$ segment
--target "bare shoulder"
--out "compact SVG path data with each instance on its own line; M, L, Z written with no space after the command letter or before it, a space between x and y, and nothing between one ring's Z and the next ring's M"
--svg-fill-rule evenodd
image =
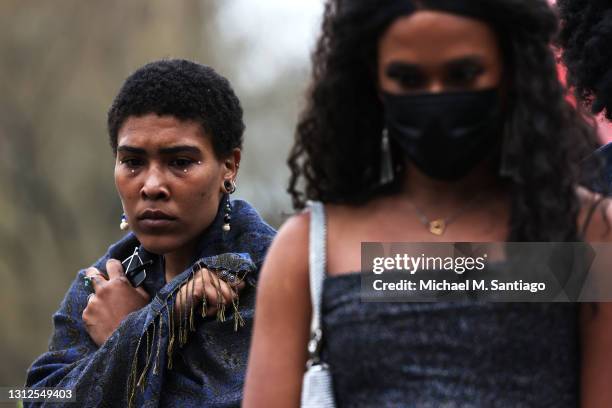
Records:
M612 378L612 353L609 346L612 341L612 302L596 302L594 303L581 303L580 308L581 360L581 382L582 406L609 406L612 399L609 383ZM589 242L611 242L612 235L610 224L612 217L612 208L609 198L580 187L578 191L581 207L578 226L582 230L586 224L585 240Z
M255 320L244 393L243 407L275 407L299 406L301 382L307 357L306 348L309 334L310 306L308 271L308 241L310 218L308 211L289 218L280 229L273 242L265 259L258 285L255 312ZM281 386L270 387L270 384L281 384Z
M579 230L585 229L585 240L589 242L605 242L612 241L612 201L610 197L602 196L601 194L593 192L583 187L577 187L577 194L580 204L580 210L578 222Z
M266 282L272 279L287 289L291 287L295 288L305 281L307 281L308 265L308 245L310 218L309 212L305 211L301 213L293 216L286 221L279 230L272 243L267 255L262 269L260 283L266 284ZM301 285L301 289L305 288Z

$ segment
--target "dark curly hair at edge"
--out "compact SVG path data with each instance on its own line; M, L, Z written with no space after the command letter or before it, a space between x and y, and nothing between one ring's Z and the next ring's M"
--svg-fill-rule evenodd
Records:
M562 28L559 41L563 51L562 55L563 61L568 69L568 83L574 90L577 98L592 108L593 114L598 114L604 111L606 118L612 121L612 4L607 0L558 0L557 4L562 22Z
M210 136L216 157L227 157L233 149L242 147L244 129L243 112L240 102L227 79L217 73L211 67L180 59L154 61L141 67L127 78L109 109L107 123L111 147L116 155L119 129L130 116L137 117L152 113L162 116L169 115L183 121L193 121L201 125L204 132Z
M504 59L507 101L503 127L503 156L500 149L498 168L505 168L499 180L507 184L512 194L509 241L573 241L581 238L576 223L581 205L575 191L581 180L590 179L601 170L600 163L587 171L580 169L580 162L600 145L595 130L585 117L566 101L566 89L558 82L555 58L550 46L557 32L558 20L545 0L471 0L498 35ZM399 190L400 177L395 177L394 185L386 189L379 188L381 135L383 124L383 107L377 95L376 70L378 40L396 16L384 16L382 10L391 5L394 0L329 0L326 5L321 35L313 56L313 82L309 91L307 105L298 124L295 141L288 160L291 173L288 190L297 209L303 208L308 198L328 203L359 204L380 195ZM436 0L421 0L414 3L420 8L436 9ZM393 163L403 160L398 154ZM393 152L401 150L393 145Z

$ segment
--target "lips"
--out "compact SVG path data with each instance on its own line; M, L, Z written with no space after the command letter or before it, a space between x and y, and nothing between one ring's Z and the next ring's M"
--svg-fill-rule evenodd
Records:
M147 209L140 214L137 218L140 226L146 229L153 229L166 228L172 225L177 219L177 218L170 215L160 210L151 209Z
M175 220L176 218L160 210L148 209L144 211L138 216L139 221L140 220L150 219L153 220Z

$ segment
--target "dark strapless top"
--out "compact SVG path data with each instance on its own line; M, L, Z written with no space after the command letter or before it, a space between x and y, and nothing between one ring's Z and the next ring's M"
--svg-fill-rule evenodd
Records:
M322 302L322 321L325 341L322 352L323 360L330 364L333 375L335 397L339 407L414 407L419 408L494 407L548 407L561 408L578 406L579 375L578 310L576 303L489 303L478 301L422 303L360 302L360 274L351 274L325 278Z

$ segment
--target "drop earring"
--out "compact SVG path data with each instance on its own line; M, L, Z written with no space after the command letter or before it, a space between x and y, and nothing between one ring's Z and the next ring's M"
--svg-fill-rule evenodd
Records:
M380 184L385 185L390 183L394 180L394 175L392 162L392 158L389 139L388 132L387 128L385 127L382 132L381 145L381 155L380 178Z
M225 203L223 211L224 211L224 218L223 231L227 232L231 230L231 224L230 226L231 218L231 212L232 210L230 200L230 194L234 193L236 189L235 181L226 179L223 183L223 188L225 192Z
M231 218L231 206L230 201L229 194L226 194L226 202L224 208L224 218L223 231L228 232L231 230L231 224L230 226Z
M129 226L126 215L124 213L121 215L120 228L123 232L124 231L128 230Z

